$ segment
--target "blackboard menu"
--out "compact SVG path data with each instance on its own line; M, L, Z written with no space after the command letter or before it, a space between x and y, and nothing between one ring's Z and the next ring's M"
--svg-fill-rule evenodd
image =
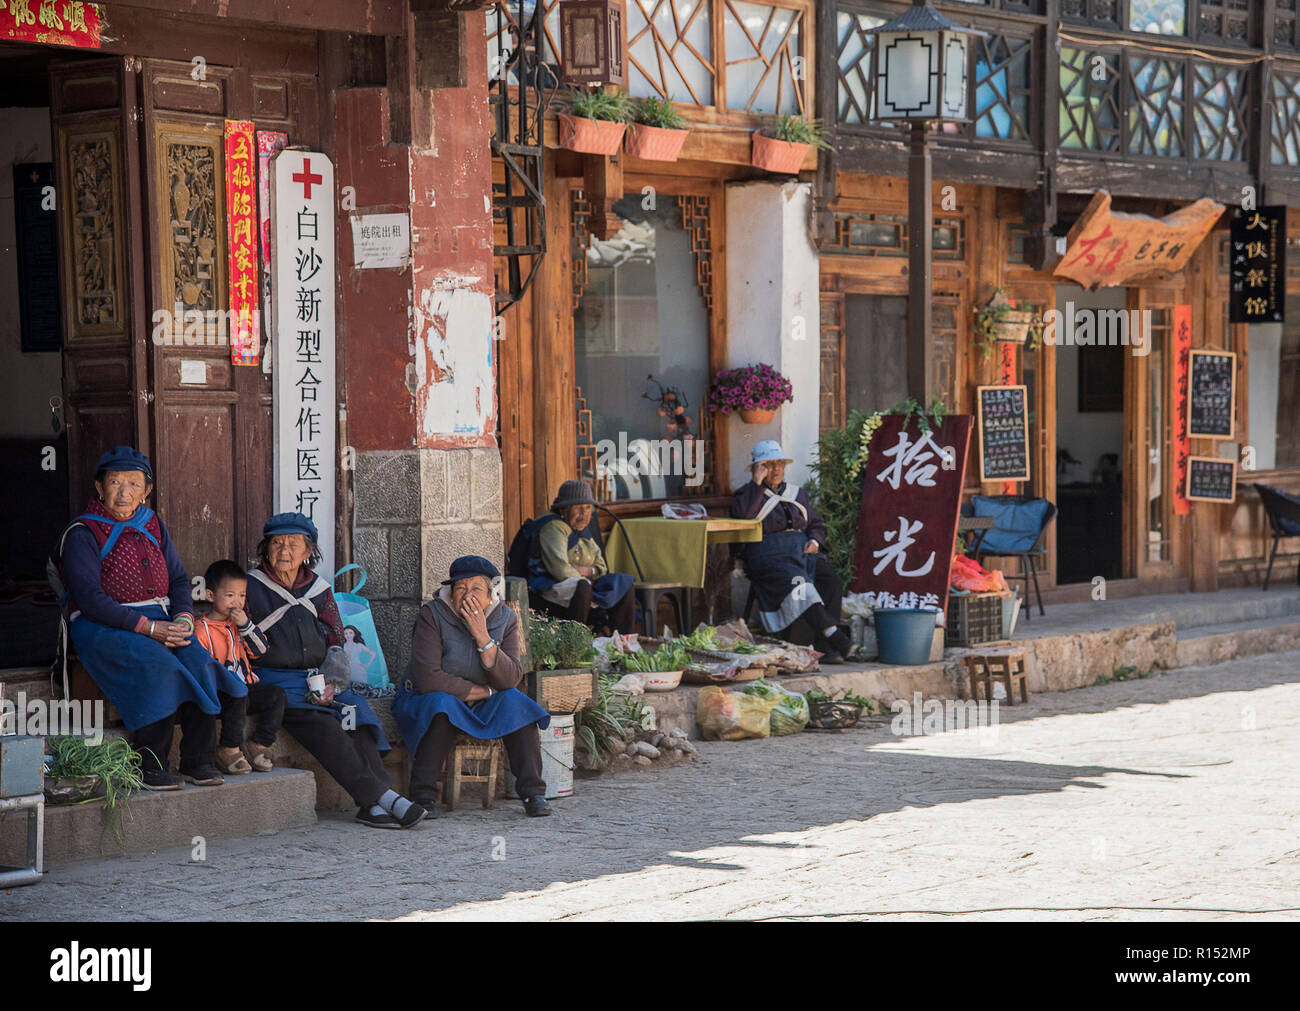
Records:
M1188 436L1231 439L1234 431L1235 401L1235 353L1199 350L1190 352Z
M1236 460L1215 457L1190 457L1188 463L1188 472L1186 497L1190 500L1225 502L1235 501L1236 471Z
M1025 481L1029 479L1027 388L1023 385L1013 386L978 386L978 415L980 466L980 481Z

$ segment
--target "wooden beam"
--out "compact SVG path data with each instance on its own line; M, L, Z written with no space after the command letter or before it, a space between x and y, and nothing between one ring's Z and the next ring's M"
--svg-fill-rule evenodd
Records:
M111 27L113 14L122 7L216 19L320 30L332 30L381 35L398 35L404 31L404 0L369 0L365 3L356 3L351 0L127 0L123 4L113 3L109 8L109 23Z

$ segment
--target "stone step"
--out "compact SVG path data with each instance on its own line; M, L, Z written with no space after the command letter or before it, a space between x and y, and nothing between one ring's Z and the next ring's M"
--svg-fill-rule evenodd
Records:
M1300 649L1300 622L1289 616L1278 618L1266 618L1253 621L1221 623L1194 628L1178 633L1175 656L1175 667L1196 666L1219 663L1232 659Z
M243 837L315 825L315 776L303 770L278 768L269 773L230 777L222 787L199 787L188 785L180 791L161 793L142 792L127 799L120 813L121 843L108 822L104 801L45 807L45 866L76 861L155 852L177 847L193 848L196 836L208 841ZM21 862L26 847L26 814L0 815L0 864Z

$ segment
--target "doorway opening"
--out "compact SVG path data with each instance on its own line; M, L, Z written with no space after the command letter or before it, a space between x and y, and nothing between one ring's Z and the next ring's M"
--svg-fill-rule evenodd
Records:
M1057 585L1091 582L1096 576L1114 580L1124 575L1123 526L1124 453L1125 427L1125 346L1099 342L1113 331L1106 325L1112 313L1127 311L1127 290L1119 287L1092 293L1076 285L1059 285L1055 296L1060 320L1055 341L1057 404Z
M907 355L907 296L850 294L845 297L844 322L845 361L844 404L846 411L859 410L869 413L886 410L908 396Z

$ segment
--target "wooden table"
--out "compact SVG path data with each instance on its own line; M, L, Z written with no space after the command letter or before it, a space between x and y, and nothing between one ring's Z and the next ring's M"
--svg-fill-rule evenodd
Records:
M739 542L748 543L762 541L761 521L726 517L710 517L704 520L681 520L656 517L622 519L622 527L615 523L606 539L605 554L610 570L625 572L651 583L670 583L703 590L706 582L707 554L710 545ZM639 577L623 534L624 529L642 570Z
M988 530L995 528L996 522L992 517L970 516L963 516L959 518L958 527L958 533L978 532L970 551L973 556L977 554Z

